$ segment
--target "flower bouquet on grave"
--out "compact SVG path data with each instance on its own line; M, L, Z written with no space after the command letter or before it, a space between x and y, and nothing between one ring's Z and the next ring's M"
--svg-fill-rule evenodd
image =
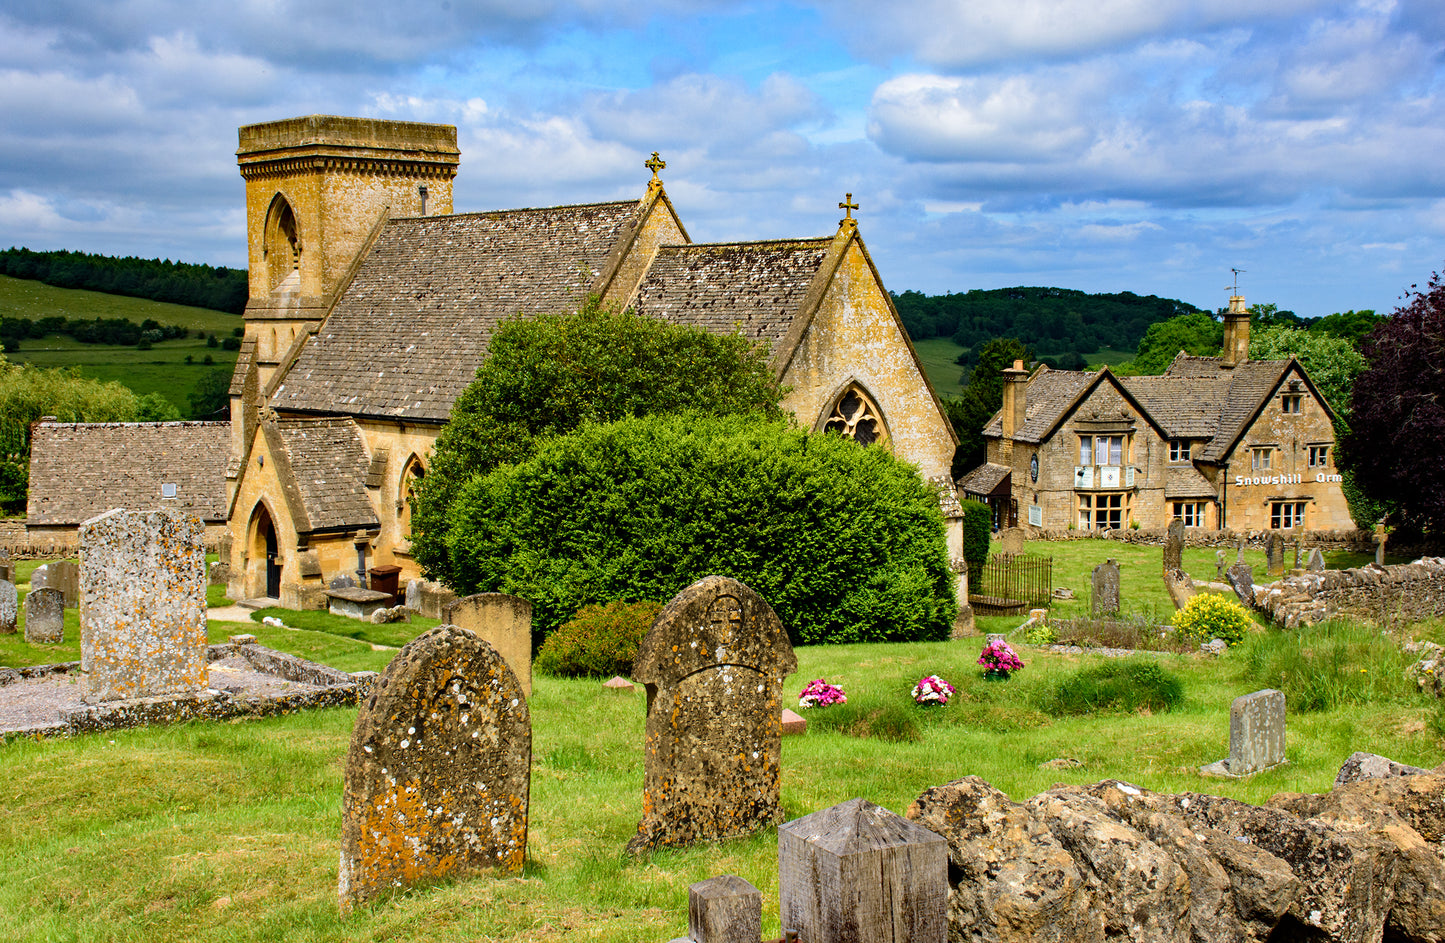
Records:
M955 688L950 684L937 676L930 675L923 678L915 685L912 691L912 697L919 706L946 705L949 699L955 692Z
M1024 667L1024 663L1007 643L1001 640L988 643L977 662L985 667L985 678L991 680L1006 680L1009 676L1010 672Z
M799 708L819 707L845 703L847 699L844 691L841 686L831 685L821 678L809 683L800 693Z

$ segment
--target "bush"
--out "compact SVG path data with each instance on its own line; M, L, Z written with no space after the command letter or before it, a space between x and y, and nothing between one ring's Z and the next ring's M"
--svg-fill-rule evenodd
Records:
M987 562L993 516L991 507L981 502L969 500L963 500L962 505L964 513L963 528L963 553L969 568L971 584L977 580Z
M1113 661L1078 671L1056 682L1044 701L1043 708L1046 713L1057 716L1112 712L1131 713L1142 711L1170 711L1183 702L1183 685L1179 678L1164 669L1154 659L1132 658L1120 661Z
M568 622L550 635L540 649L535 664L540 672L563 677L608 677L616 675L629 676L640 645L663 606L661 602L647 601L634 602L615 601L604 604L585 606Z
M1252 682L1284 691L1289 709L1301 711L1329 711L1345 705L1395 701L1416 702L1421 698L1417 686L1403 673L1413 658L1403 653L1395 641L1373 628L1344 620L1331 621L1291 631L1272 631L1254 636L1242 649L1246 675Z
M1241 604L1217 594L1200 594L1192 597L1185 606L1174 614L1172 622L1181 640L1192 643L1202 643L1217 638L1232 646L1241 642L1254 622Z
M739 579L761 595L776 610L794 645L834 642L945 640L957 611L938 496L913 468L882 448L866 447L837 435L807 433L784 421L690 415L631 418L607 425L590 425L547 442L533 458L466 483L447 514L445 540L459 594L498 590L532 600L536 629L546 634L585 605L638 596L666 600L700 578L716 573Z

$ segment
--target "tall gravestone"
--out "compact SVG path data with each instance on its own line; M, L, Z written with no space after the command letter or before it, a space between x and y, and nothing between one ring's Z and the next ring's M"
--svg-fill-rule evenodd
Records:
M1284 573L1284 538L1278 531L1272 531L1269 535L1267 542L1267 571L1270 576L1278 576Z
M1174 518L1169 525L1163 553L1163 569L1166 573L1171 571L1182 570L1185 526L1183 520L1179 518Z
M0 547L0 578L13 583L15 582L15 567L9 549Z
M1284 694L1278 690L1266 689L1235 698L1230 708L1230 757L1200 769L1207 775L1234 777L1246 776L1286 762L1286 703Z
M515 673L485 640L457 626L441 625L413 639L390 662L360 709L345 762L338 899L342 912L382 891L430 879L488 869L508 874L522 868L526 854L532 741L529 708Z
M82 672L87 679L87 702L129 699L198 691L208 683L204 526L196 516L160 511L132 511L116 509L85 522L78 528L81 551L79 609Z
M1091 614L1095 616L1104 616L1116 614L1120 611L1120 575L1118 563L1112 558L1097 566L1092 571L1092 588Z
M1236 546L1236 564L1240 564L1244 563L1245 547L1246 542L1244 537L1242 536L1238 538Z
M473 632L486 641L502 656L516 675L526 696L531 697L532 603L519 597L498 593L481 593L455 600L445 606L442 617L445 622Z
M1225 551L1221 550L1216 550L1216 581L1222 581L1225 579L1226 557Z
M18 625L18 593L14 583L7 580L0 580L0 634L16 634Z
M643 641L634 663L633 679L646 685L647 699L643 817L627 849L630 853L741 836L780 822L780 775L782 720L781 683L797 666L796 656L777 616L764 600L739 580L711 575L681 591L659 614Z
M52 588L50 564L43 564L34 568L31 573L29 582L31 591L44 588Z
M1383 523L1376 525L1374 530L1376 546L1375 549L1375 563L1380 566L1385 566L1385 554L1388 535L1387 531Z
M25 599L25 639L28 644L58 644L64 642L64 614L63 595L60 590L48 588L31 589Z
M1193 581L1186 572L1181 569L1173 569L1164 571L1163 577L1166 589L1176 610L1183 609L1195 594Z
M67 560L61 560L48 565L50 570L50 579L49 586L61 590L64 596L64 605L68 608L77 608L79 604L79 566L75 561Z

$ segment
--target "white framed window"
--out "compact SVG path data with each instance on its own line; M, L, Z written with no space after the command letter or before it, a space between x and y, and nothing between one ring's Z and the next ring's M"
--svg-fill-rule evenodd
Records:
M1081 530L1097 529L1117 529L1121 527L1127 507L1124 493L1079 494L1078 525Z
M1308 448L1307 459L1309 467L1328 467L1330 446L1328 445L1310 445Z
M1170 440L1169 449L1169 461L1172 463L1178 463L1189 462L1191 459L1191 444L1189 440L1177 440Z
M1251 449L1251 463L1252 470L1256 472L1265 471L1269 471L1272 467L1272 460L1275 449L1269 446L1264 447L1256 447Z
M1124 439L1123 435L1100 436L1082 435L1080 439L1079 465L1123 465Z
M1181 519L1186 527L1205 527L1205 509L1208 502L1172 502L1173 516Z
M1271 502L1271 529L1295 529L1304 527L1305 502L1295 502L1282 501L1278 502Z
M1297 414L1301 412L1302 394L1292 393L1282 394L1281 401L1281 406L1282 412L1289 414Z

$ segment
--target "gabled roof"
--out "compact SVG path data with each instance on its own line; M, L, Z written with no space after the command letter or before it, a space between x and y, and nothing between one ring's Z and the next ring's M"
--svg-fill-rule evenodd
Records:
M650 202L623 202L388 220L318 332L310 339L274 391L270 404L277 409L443 422L484 358L491 333L503 319L516 315L559 312L576 305L594 283L611 276L607 266L619 263L613 250L633 233Z
M275 466L275 473L284 490L292 519L298 533L378 527L379 522L366 491L366 482L370 461L358 428L350 418L267 420L260 425Z
M166 509L191 513L210 523L226 520L226 467L230 446L230 422L103 423L66 423L40 422L32 430L27 524L31 526L72 526L115 508L138 510ZM163 497L162 485L176 485L174 498Z
M1045 366L1038 369L1025 385L1025 424L1015 434L1015 440L1037 443L1046 439L1080 401L1100 383L1108 381L1118 388L1118 381L1106 367L1096 372L1084 371L1050 370ZM1002 437L1002 417L1000 412L995 414L983 431L983 436Z
M1212 378L1228 384L1211 438L1197 457L1199 461L1218 463L1227 457L1264 407L1273 392L1292 368L1307 380L1303 370L1294 358L1284 361L1247 361L1226 367L1221 358L1192 356L1181 352L1166 371L1164 377L1189 378ZM1333 420L1333 413L1311 383L1311 391Z
M720 334L737 332L748 338L765 342L771 349L787 335L796 317L804 312L807 295L833 243L832 237L809 239L661 247L638 289L632 303L639 314L697 327Z
M1011 479L1012 469L1007 466L991 463L985 463L972 470L959 479L956 487L965 493L986 496L992 494ZM1008 493L1006 487L1003 493Z

